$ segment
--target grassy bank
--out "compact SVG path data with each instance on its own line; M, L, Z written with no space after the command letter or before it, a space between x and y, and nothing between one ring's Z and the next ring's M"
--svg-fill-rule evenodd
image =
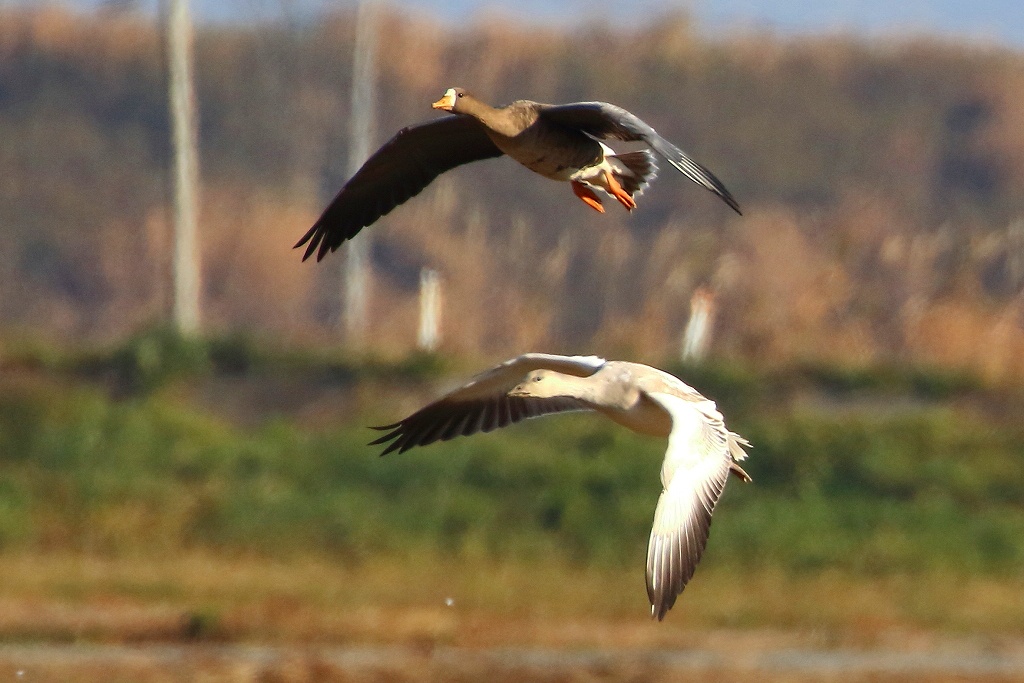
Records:
M505 611L543 609L622 614L643 606L642 569L664 445L581 414L533 422L498 432L378 459L365 425L394 419L432 394L445 366L429 360L344 369L342 362L245 352L227 367L205 346L187 364L169 365L159 347L141 382L138 355L129 348L105 354L7 364L0 393L0 549L4 558L92 558L99 562L151 565L199 556L263 567L323 561L361 586L363 605L380 604L366 588L366 576L392 575L394 585L421 587L377 595L384 602L435 603L440 599L417 569L431 565L435 576L486 577L492 584L479 609ZM711 367L680 373L720 402L733 428L754 442L748 469L755 484L730 483L715 521L707 554L697 577L728 610L700 606L709 619L756 625L780 619L785 606L740 608L722 595L766 594L773 580L790 604L800 585L818 587L807 600L826 601L830 590L856 595L848 585L890 586L911 580L908 618L960 629L973 621L948 601L957 584L1018 587L1024 564L1024 430L1008 411L1020 397L1014 390L986 388L964 379L879 371L873 374L804 369L758 375ZM560 597L559 586L585 584L590 575L595 588L580 597ZM1006 604L995 623L1020 622L1024 605ZM515 574L551 577L515 588ZM245 409L238 396L263 397ZM793 624L817 612L798 609ZM693 589L683 604L702 601Z

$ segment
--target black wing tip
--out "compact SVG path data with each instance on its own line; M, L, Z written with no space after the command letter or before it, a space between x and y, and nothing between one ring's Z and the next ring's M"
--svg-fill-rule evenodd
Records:
M292 249L297 249L305 246L306 248L301 260L305 263L313 254L319 250L316 260L320 262L325 252L327 232L318 222L297 242L293 245Z
M737 214L742 216L743 214L738 203L728 191L724 191L719 193L718 194L728 206L734 210Z
M319 232L319 222L312 227L293 245L292 249L298 249L308 244L301 261L306 261L314 250L321 240L322 236Z
M402 431L402 423L398 422L390 425L382 426L372 426L368 428L380 431L386 431L387 433L371 441L366 445L371 446L385 445L384 449L379 455L382 457L398 449L401 444L403 434Z
M423 434L412 432L406 423L402 421L391 425L369 427L373 429L388 432L367 444L370 446L385 445L384 450L378 455L382 457L396 451L401 454L415 447L428 445L439 439L432 439L424 438Z
M404 449L399 450L398 441L395 441L387 446L379 455L379 457L384 457L397 450L401 453L404 452Z
M703 183L710 191L721 199L732 209L739 215L743 215L738 202L731 193L717 177L707 169L698 165L698 167L704 172L709 183Z
M743 215L738 202L720 180L716 178L709 173L715 182L712 191L717 195L731 208L739 215Z
M321 262L327 254L336 251L344 242L353 238L366 226L357 223L354 229L346 224L330 226L324 224L324 218L320 219L307 232L300 240L293 245L293 249L306 247L302 259L303 263L315 253L317 262Z
M743 215L738 202L721 181L710 170L694 160L670 143L663 139L659 141L661 147L652 145L653 149L667 160L675 169L720 198L739 215Z
M651 599L651 619L659 622L663 621L667 614L675 604L677 596L671 595L665 595L660 600L656 599Z
M373 441L368 444L370 446L375 446L382 445L386 447L379 453L379 457L383 457L397 450L400 452L404 452L405 448L401 448L401 434L396 433L392 433Z
M655 619L662 621L675 604L679 596L685 589L687 582L684 582L683 587L679 589L678 593L674 591L670 586L668 590L654 591L649 583L647 587L648 596L651 608L651 619Z

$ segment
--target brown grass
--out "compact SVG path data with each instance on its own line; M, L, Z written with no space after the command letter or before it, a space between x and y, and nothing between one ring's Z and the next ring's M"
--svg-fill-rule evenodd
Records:
M768 574L739 576L703 568L664 623L648 620L641 581L634 571L447 561L434 557L376 560L355 566L312 556L279 561L247 557L227 557L198 551L182 556L157 559L38 555L0 556L0 640L0 679L42 681L602 681L767 681L771 683L825 681L957 682L970 680L1009 681L1017 679L990 671L971 676L880 664L844 670L785 663L785 652L883 652L913 655L1022 658L1024 621L1021 578L987 579L941 575L921 577L857 578L827 572L801 577Z
M676 356L690 295L701 286L716 290L715 354L761 363L816 361L938 363L983 373L994 380L1020 381L1024 370L1018 183L1024 167L1021 55L920 39L868 43L836 36L788 39L761 33L705 42L684 16L666 17L634 29L594 24L568 29L530 26L487 15L470 27L449 27L402 11L383 9L377 143L401 127L431 117L430 103L445 87L461 84L498 103L524 96L542 100L605 99L628 106L720 174L744 205L741 218L667 168L631 217L615 206L598 218L561 187L500 160L451 173L369 230L377 245L369 338L375 351L398 356L415 346L419 267L440 269L444 287L443 352L492 358L534 350L582 351L647 359ZM86 16L59 9L0 12L0 56L13 65L8 85L15 94L50 93L31 102L0 157L5 172L1 203L11 212L12 246L0 261L2 320L57 338L116 340L167 312L169 277L163 130L156 121L163 106L160 31L139 17ZM302 265L291 247L323 208L325 171L341 183L353 17L345 10L302 36L272 24L251 29L213 28L197 32L197 62L204 127L202 237L205 323L211 331L245 329L268 335L336 342L336 323L328 312L337 298L342 258ZM964 167L995 178L989 191L943 182L945 170ZM90 83L96 100L77 97L70 83Z
M769 573L737 575L704 567L663 623L649 621L640 571L541 565L496 564L485 560L449 561L430 556L373 560L355 566L311 556L283 561L196 553L159 559L86 557L71 555L10 555L0 558L0 639L13 640L134 642L199 639L289 642L419 644L488 647L511 644L550 647L664 647L713 642L716 634L782 629L797 641L817 645L906 646L909 634L927 644L943 633L972 633L992 639L1024 629L1021 580L951 576L865 578L827 572L800 577Z

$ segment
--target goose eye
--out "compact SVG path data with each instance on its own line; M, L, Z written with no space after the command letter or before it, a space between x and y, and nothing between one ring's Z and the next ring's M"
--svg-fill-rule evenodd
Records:
M464 95L464 93L460 92L456 94L458 98L462 98Z
M542 378L543 377L537 376L533 378L534 383L535 382L540 382Z

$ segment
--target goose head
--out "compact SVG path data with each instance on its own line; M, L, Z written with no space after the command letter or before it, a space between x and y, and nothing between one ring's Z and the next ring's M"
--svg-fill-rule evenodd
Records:
M432 103L432 108L446 111L454 113L460 113L460 105L465 98L473 99L464 89L456 87L457 88L449 88L439 100Z
M538 369L530 372L518 385L508 392L508 396L513 397L547 398L569 396L571 388L567 384L562 374L544 369Z

